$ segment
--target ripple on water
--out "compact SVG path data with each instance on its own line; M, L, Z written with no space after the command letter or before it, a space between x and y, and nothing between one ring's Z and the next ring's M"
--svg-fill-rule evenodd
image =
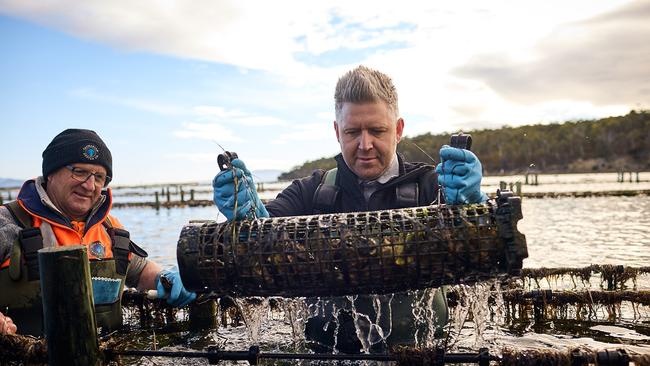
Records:
M606 197L539 199L524 199L522 205L524 218L519 224L519 230L526 235L530 257L524 262L524 267L582 267L592 264L622 264L630 266L650 266L650 196L645 196L631 197ZM646 353L650 352L647 323L650 318L648 307L642 307L638 318L627 323L609 324L585 324L574 322L568 325L560 321L548 322L543 330L534 330L534 324L525 325L524 331L516 331L495 323L475 324L471 321L454 325L458 329L457 349L472 349L481 344L487 345L495 352L503 347L564 349L575 346L587 346L598 349L610 348L622 342L632 342L631 349ZM132 239L148 251L151 258L166 267L176 266L176 245L181 227L193 219L217 219L218 213L215 207L189 207L158 211L142 208L121 208L112 211L130 231ZM263 320L253 336L266 350L291 349L294 337L294 323L272 318ZM251 332L243 327L231 327L217 330L219 339L225 339L228 349L246 349L251 343ZM598 286L597 278L589 284L577 284L565 279L557 279L543 282L552 288L562 288ZM159 361L153 363L144 359L139 364L182 365L184 361ZM473 311L480 315L485 308L475 306ZM650 288L647 281L640 281L640 288ZM637 332L634 327L644 327L645 331ZM457 311L455 315L464 316L462 311ZM645 326L638 319L645 320Z

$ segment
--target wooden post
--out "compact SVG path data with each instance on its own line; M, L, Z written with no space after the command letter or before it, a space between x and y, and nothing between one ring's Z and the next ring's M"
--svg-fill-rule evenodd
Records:
M534 185L538 185L538 173L535 173L534 176Z
M1 192L0 194L0 205L4 204L3 203L3 200Z
M163 195L164 197L165 193L165 188L164 185L161 189L161 195Z
M10 189L8 192L8 201L12 201L13 200Z
M167 202L168 205L170 202L170 191L168 186L167 188L166 196Z
M189 307L189 325L191 330L198 330L215 329L218 327L217 308L216 300L212 299L202 303L192 302Z
M629 174L629 182L632 183L632 171L630 171Z
M514 185L511 181L509 184L509 190L514 193Z
M500 184L500 190L506 190L507 188L507 183L503 181L500 181L499 186Z
M180 199L181 203L184 203L184 192L181 186L180 191Z
M525 184L528 185L529 183L529 175L527 172L525 175Z
M191 189L190 192L190 201L194 201L194 193L195 193L194 189Z
M155 209L158 210L160 209L160 203L159 194L156 190L155 195Z
M639 171L637 171L636 174L636 183L639 183L640 182L639 175Z
M100 358L95 317L89 264L85 246L61 246L41 249L38 252L41 290L43 303L45 333L47 342L48 362L49 366L68 365L100 365Z
M515 184L515 192L516 196L523 197L521 196L522 188L522 183L519 181L518 180Z

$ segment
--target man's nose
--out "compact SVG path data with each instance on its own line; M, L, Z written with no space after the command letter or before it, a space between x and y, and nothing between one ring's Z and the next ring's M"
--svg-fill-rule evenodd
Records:
M366 131L362 131L360 135L359 148L361 150L368 150L372 149L373 145L372 136Z
M86 189L90 191L92 191L96 188L96 184L95 179L97 178L93 175L90 175L82 184L82 186Z

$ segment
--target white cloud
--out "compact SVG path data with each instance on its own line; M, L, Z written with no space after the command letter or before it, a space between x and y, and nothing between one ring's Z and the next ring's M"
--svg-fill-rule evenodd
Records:
M283 126L287 124L284 120L275 117L269 116L256 115L236 110L228 110L219 106L207 106L198 106L193 108L193 111L197 119L226 124L260 127L263 126Z
M220 120L225 119L242 117L244 115L241 111L233 110L226 110L225 108L218 106L209 106L203 105L201 106L197 106L193 108L193 111L196 116L202 118L215 118Z
M392 75L400 93L402 115L415 116L416 130L450 130L465 126L497 126L503 123L524 123L553 116L568 118L593 106L592 115L648 101L648 40L647 3L624 0L601 2L590 0L551 0L536 2L504 0L485 3L473 1L440 2L404 1L333 1L311 2L283 0L254 2L197 0L193 2L145 0L140 1L0 0L0 13L23 18L87 39L127 50L151 52L179 57L234 65L242 75L252 69L268 71L278 89L264 103L271 105L321 101L313 95L331 95L336 80L343 72L362 62ZM163 114L184 114L193 125L176 135L198 138L204 133L220 133L219 140L238 138L226 126L287 126L283 120L273 115L259 116L213 106L197 106L193 111L143 100L113 98L104 96L102 100ZM332 133L327 122L324 127L304 126L280 135L273 143L280 144L298 140L317 140ZM641 9L637 15L624 9L626 4ZM333 59L332 64L319 64L329 54ZM301 53L313 56L310 62L300 58ZM87 92L83 97L102 99Z
M177 153L172 153L164 154L164 158L166 159L187 162L210 163L214 163L217 159L217 153L187 153L179 152Z
M292 141L329 141L336 138L332 122L324 122L322 123L314 123L300 124L292 126L291 130L280 134L274 142L276 144L283 144Z
M173 132L174 136L185 139L200 139L217 141L222 142L235 142L242 141L242 139L236 136L233 131L217 123L207 123L183 122L181 130L177 130Z
M84 99L91 100L128 107L134 109L167 116L179 115L185 113L184 109L180 107L151 100L130 97L111 95L99 92L89 88L80 88L70 91L70 95Z
M456 70L458 75L482 81L497 93L519 104L547 103L551 101L571 100L584 104L587 100L594 105L604 107L624 104L629 106L650 100L650 74L647 69L650 64L650 3L646 1L633 3L590 19L559 26L549 35L540 41L534 49L535 57L525 60L516 60L508 52L488 54L473 57L468 63Z

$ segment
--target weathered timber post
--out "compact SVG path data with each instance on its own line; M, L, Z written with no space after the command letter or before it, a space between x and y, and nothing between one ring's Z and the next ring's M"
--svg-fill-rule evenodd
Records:
M68 365L100 365L100 358L90 276L90 269L85 246L63 246L42 249L38 251L41 290L43 303L45 333L47 342L48 362L49 366Z
M160 203L159 194L156 190L155 195L155 209L158 210L160 209Z
M170 203L170 191L168 186L167 188L166 196L167 202L168 206Z
M525 175L525 184L528 185L529 183L529 175L527 172Z
M191 330L196 330L215 329L218 327L217 308L217 302L213 299L208 300L208 301L200 303L196 302L192 302L189 307L189 325Z
M535 173L534 176L534 185L537 186L538 184L538 173Z
M195 193L194 189L191 189L190 192L190 201L194 201L194 193Z
M499 185L501 190L506 190L507 188L507 183L504 181L500 181Z
M637 171L636 174L636 183L639 183L640 182L639 175L639 171Z
M184 203L184 191L182 187L180 187L180 199L181 203Z
M8 192L8 201L12 201L13 200L10 189Z
M2 193L1 195L0 193L0 205L4 204L3 203Z
M520 197L522 197L521 193L522 191L522 183L519 181L518 180L515 184L515 194Z

